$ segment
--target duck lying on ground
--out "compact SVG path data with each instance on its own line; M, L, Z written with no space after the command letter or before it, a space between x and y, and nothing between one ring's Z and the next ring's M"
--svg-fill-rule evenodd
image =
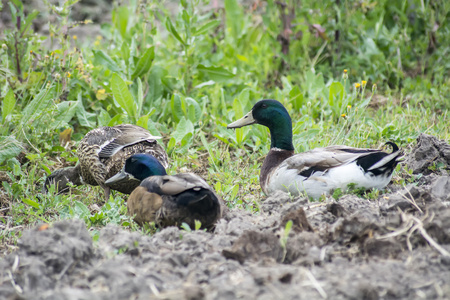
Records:
M123 124L110 127L106 126L89 131L80 142L76 152L80 162L74 167L59 169L50 174L46 180L44 187L45 192L50 184L55 184L58 192L64 192L69 189L67 184L70 182L75 185L87 184L96 186L99 185L104 189L106 200L109 200L110 189L116 190L129 195L139 184L137 181L122 182L118 184L106 186L105 181L121 170L127 158L136 153L147 153L152 155L157 158L164 167L168 167L168 157L166 152L162 146L158 144L156 140L161 138L156 136L151 135L149 131L139 126L130 124Z
M383 189L390 181L394 170L403 154L395 143L387 142L393 149L392 153L387 153L381 150L373 149L363 149L344 146L331 146L323 148L318 148L295 155L292 140L292 123L289 114L283 105L275 100L261 100L255 104L250 112L240 119L228 125L227 128L238 128L253 124L260 124L269 128L271 136L271 145L270 150L262 166L260 176L260 185L265 194L269 194L277 190L287 191L294 195L304 192L310 197L317 199L323 194L328 194L337 188L346 189L349 184L353 183L358 187Z
M123 181L127 182L133 180L141 183L130 195L127 202L128 214L135 217L135 221L139 224L154 222L160 227L175 226L179 226L186 222L191 228L195 228L195 220L201 221L201 228L212 229L217 221L222 216L222 206L219 199L210 186L198 175L191 173L183 173L172 175L167 175L166 170L156 158L151 155L145 154L136 154L127 159L122 171L106 181L105 185L112 185L117 184Z

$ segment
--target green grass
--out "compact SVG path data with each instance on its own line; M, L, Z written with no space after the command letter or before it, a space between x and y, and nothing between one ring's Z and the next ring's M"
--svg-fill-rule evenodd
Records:
M83 218L95 235L99 227L111 223L147 233L156 231L150 227L141 229L126 216L125 196L116 192L108 203L103 203L101 189L96 187L78 187L69 195L41 194L41 188L46 176L55 168L76 164L75 146L87 132L95 127L129 122L140 125L161 136L170 157L169 173L191 171L202 175L226 202L228 206L258 212L260 200L265 198L259 187L259 169L270 145L267 128L257 125L235 130L226 130L226 125L247 113L258 99L273 98L284 103L293 118L294 144L297 152L334 144L362 147L380 147L390 139L408 151L422 131L450 142L448 122L450 103L448 46L450 26L445 20L450 11L450 4L418 1L396 3L383 0L374 5L369 1L342 1L341 5L304 1L296 7L291 29L285 31L281 19L289 17L274 1L262 2L260 7L244 7L235 0L226 0L224 9L203 11L203 1L181 1L179 13L169 12L160 1L149 1L145 7L135 0L121 6L114 4L111 24L102 24L101 35L82 41L64 30L90 22L72 22L70 11L76 1L66 1L58 10L49 5L42 10L53 16L49 37L34 33L31 24L36 14L25 9L19 0L8 1L14 20L22 20L0 36L0 84L1 88L0 169L3 179L0 194L0 218L2 251L10 251L25 228L38 223L70 218ZM394 179L399 185L415 180L405 167L399 167ZM289 48L282 48L279 35L288 32ZM54 48L48 49L42 43L50 39ZM363 195L369 199L377 197L378 191ZM66 129L72 129L72 135L60 134ZM368 82L365 87L356 88L363 80Z

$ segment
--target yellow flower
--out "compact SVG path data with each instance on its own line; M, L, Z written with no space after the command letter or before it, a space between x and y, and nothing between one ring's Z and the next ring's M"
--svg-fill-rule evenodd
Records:
M349 105L347 107L348 109L352 109L350 108L353 106Z
M361 85L359 83L355 83L355 87L356 89L360 88Z
M346 116L346 114L341 114L341 117L345 118Z
M30 50L30 54L34 53L33 52L33 50Z
M97 99L102 100L106 99L107 98L106 91L105 89L99 89L96 93L96 95Z
M95 41L94 44L95 46L99 46L100 44L100 42L99 41Z
M347 69L344 69L343 74L342 76L345 81L346 79L347 81L348 77Z
M73 35L72 39L73 38L75 40L77 40L77 35Z
M362 86L365 87L367 83L367 81L363 80L362 81Z
M71 77L71 73L69 72L66 73L66 74L69 79Z
M101 40L104 38L100 35L97 35L96 38L97 40Z
M56 56L55 59L59 59L59 56Z

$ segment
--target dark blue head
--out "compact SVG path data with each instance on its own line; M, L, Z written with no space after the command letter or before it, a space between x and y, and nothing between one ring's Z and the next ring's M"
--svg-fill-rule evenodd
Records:
M228 125L227 128L238 128L253 124L260 124L269 128L271 135L271 149L272 147L288 150L294 150L292 143L292 122L289 114L285 107L278 101L270 99L258 101L253 107L251 111L242 118Z
M165 168L161 164L154 156L147 154L135 154L127 159L125 163L124 170L127 173L132 175L137 179L142 180L148 177L158 175L167 175Z
M165 168L161 164L154 156L147 154L135 154L127 159L123 168L119 173L108 179L105 183L106 185L110 185L121 181L133 179L133 178L141 181L148 177L152 176L163 175L167 175Z

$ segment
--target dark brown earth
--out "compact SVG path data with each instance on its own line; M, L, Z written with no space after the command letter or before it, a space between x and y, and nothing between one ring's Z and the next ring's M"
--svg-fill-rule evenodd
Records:
M391 191L374 200L363 199L355 195L345 195L336 201L330 197L325 203L310 203L304 198L293 199L280 191L261 203L261 213L255 214L241 210L232 210L218 223L214 233L199 231L189 232L173 227L167 228L149 237L114 226L101 228L99 241L94 243L82 220L68 220L55 223L48 228L43 226L25 232L19 243L19 250L5 257L0 263L0 299L323 299L450 299L450 208L449 145L429 136L421 135L417 146L405 161L413 169L427 174L431 167L433 171L405 187L390 185ZM289 236L285 237L285 224L290 220L294 221ZM436 168L436 162L444 162Z

